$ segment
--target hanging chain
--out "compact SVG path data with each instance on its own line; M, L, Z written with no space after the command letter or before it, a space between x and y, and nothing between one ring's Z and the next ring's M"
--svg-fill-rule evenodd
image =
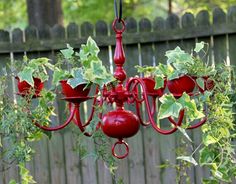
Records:
M115 15L119 22L121 22L122 18L122 0L119 0L119 14L118 11L117 2L118 1L114 0L114 3Z

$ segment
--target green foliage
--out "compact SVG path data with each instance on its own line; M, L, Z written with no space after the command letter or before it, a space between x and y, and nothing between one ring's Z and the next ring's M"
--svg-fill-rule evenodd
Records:
M179 48L181 47L176 47L176 48L172 50L168 50L166 53L167 61L167 65L161 63L160 62L158 66L150 67L152 66L146 66L142 67L140 66L136 66L137 69L139 73L143 73L146 77L148 76L154 78L156 83L155 85L155 89L158 89L164 87L164 82L167 78L167 80L171 80L176 79L184 75L188 75L197 78L196 81L199 86L203 89L204 89L204 81L202 77L215 75L215 70L213 66L209 66L199 57L193 56L202 52L207 53L204 51L204 47L205 43L203 42L199 42L201 43L196 43L196 45L194 49L195 53L187 53Z
M194 99L190 99L190 97L188 94L184 93L183 94L179 99L177 99L171 94L165 95L160 98L161 105L159 110L159 114L158 115L159 119L163 119L171 116L172 117L178 118L180 110L185 109L186 115L190 121L190 122L200 118L204 117L204 114L200 111L198 110L195 102Z
M89 21L94 23L99 20L104 20L110 23L114 18L113 1L102 0L98 1L90 0L62 0L62 4L65 24L67 24L70 22L74 22L81 23L85 21ZM134 17L140 19L146 17L152 20L159 16L166 17L168 14L168 1L164 0L154 1L156 0L124 0L124 6L123 11L124 17ZM27 26L27 9L25 0L4 0L0 2L0 28L5 28L9 29L17 27L23 28ZM191 0L178 0L172 1L173 7L172 5L173 13L182 14L186 12L191 12L195 14L201 10L204 9L211 11L216 7L220 7L225 10L231 5L235 4L235 0L223 0L225 1L215 0L208 1L202 0L197 1Z
M200 156L199 157L199 162L200 166L205 166L209 168L212 174L209 179L203 179L203 183L212 184L221 182L232 183L232 178L236 178L235 158L235 154L234 147L232 140L236 138L234 133L235 129L233 114L233 110L232 108L235 103L235 93L231 90L231 85L233 86L235 82L234 78L231 74L233 69L227 66L222 65L216 67L216 74L213 78L215 86L212 92L202 99L200 97L200 103L205 102L207 106L208 110L208 119L207 123L202 126L202 142L194 152L189 156L185 156L186 152L177 158L184 161L189 162L195 165L197 164L193 159L193 154L199 149Z
M58 65L54 72L53 78L53 82L56 86L58 84L60 80L64 79L68 79L67 83L73 88L74 88L81 84L91 84L91 83L99 85L101 87L111 82L115 81L113 75L106 70L105 66L102 65L102 61L99 59L98 54L100 50L99 49L95 41L90 37L89 37L86 44L82 44L81 48L79 53L75 52L71 46L67 45L67 49L62 50L61 52L63 56L64 57L62 62L59 62L60 65ZM63 65L63 62L68 62L71 66L69 66L73 68L70 70L63 70L61 66ZM74 66L78 64L79 62L80 66L80 68Z
M19 164L20 172L21 180L21 184L32 184L37 183L32 179L34 178L30 175L29 174L29 170L26 169L24 164L22 163Z
M80 23L84 21L89 21L94 23L98 20L104 20L108 22L114 21L113 20L115 16L114 13L114 8L113 1L102 0L98 1L88 0L63 0L63 6L65 22L67 23L73 21L77 21L75 22ZM124 0L123 2L124 6L123 9L123 13L124 17L130 17L132 16L138 19L145 17L149 17L149 18L153 19L158 16L163 16L167 15L167 2L163 0L158 2L153 0Z
M47 58L39 58L30 60L25 56L21 65L21 66L16 69L15 67L15 69L19 71L17 75L19 77L20 81L25 81L33 87L34 85L34 79L32 78L38 78L43 82L47 80L48 80L49 77L47 73L47 69L55 70L53 65L49 63L49 59Z
M26 100L24 99L19 99L15 105L14 102L7 102L3 109L4 113L0 121L0 133L2 136L2 142L7 142L8 146L6 147L5 148L4 154L5 155L1 156L7 160L16 160L19 162L25 162L30 160L32 155L34 151L32 149L30 145L30 142L37 140L41 137L42 134L40 132L35 126L32 126L32 120L28 115L26 112L28 111L27 107L29 106Z
M23 28L26 27L27 23L27 14L26 1L24 0L20 0L14 1L16 0L2 0L4 1L0 1L0 28L9 29L17 27Z

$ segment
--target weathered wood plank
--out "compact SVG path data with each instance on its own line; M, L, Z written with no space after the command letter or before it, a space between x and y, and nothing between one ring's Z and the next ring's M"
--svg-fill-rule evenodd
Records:
M7 177L9 173L8 171L2 172L8 167L6 164L5 168L3 162L2 158L0 158L0 183L7 184ZM10 54L4 54L0 55L0 75L4 75L3 74L2 68L6 67L9 63L10 61ZM9 32L1 30L0 31L0 42L9 42L10 40ZM10 95L13 96L12 91L12 83L11 78L8 82L8 86L9 84L7 91L10 92ZM4 150L4 146L3 148L0 148L0 154L2 155ZM1 140L2 142L0 143L6 142L3 139L3 137L0 138L2 138Z
M35 165L39 163L43 163L36 166L35 169L36 181L41 181L43 177L43 182L47 182L51 184L53 183L52 178L54 175L54 170L52 166L54 162L53 161L51 158L50 149L51 151L50 145L53 144L48 142L52 142L52 140L48 140L46 137L44 140L39 142L37 145L38 152L40 153L42 153L35 156ZM50 40L51 38L50 28L48 27L44 27L38 31L38 40L42 41L45 40ZM47 50L49 51L41 52L39 53L39 57L47 57L51 59L53 58L52 55L52 50ZM56 120L58 123L58 119L53 119L53 124L55 124ZM49 83L46 83L45 87L49 88ZM50 171L45 173L44 174L44 169Z
M72 129L77 129L79 128L74 125L72 125L65 129L64 133L63 131L64 140L64 144L66 149L65 153L65 157L66 175L67 183L82 183L82 177L81 173L82 167L82 163L80 159L78 154L75 152L76 148L76 138L73 136L76 135L72 133ZM79 30L78 25L74 24L76 23L72 23L68 25L67 29L67 33L66 37L69 41L72 38L78 38L79 36ZM66 108L67 108L65 102L62 102L60 99L59 104L59 109L61 114L63 114L64 113ZM65 117L62 117L64 122L65 121ZM69 66L64 66L67 67Z
M78 155L76 155L75 148L75 140L72 136L72 132L71 134L72 128L78 128L74 126L70 126L72 127L68 131L64 133L64 139L66 151L65 152L65 159L66 167L67 179L66 183L68 184L72 183L78 184L82 183L82 178L80 174L81 161Z
M158 167L156 166L160 165L160 148L158 142L158 137L157 132L152 129L151 124L149 127L141 129L143 133L143 138L144 160L145 168L144 173L145 171L145 183L160 183L160 171ZM151 65L149 66L155 65L154 52L153 48L153 43L149 43L151 44L140 44L141 56L141 64L144 65ZM152 25L150 21L149 20L144 18L139 23L140 32L150 32L152 29ZM146 112L142 115L145 117Z
M227 41L226 39L227 35L225 34L226 35L214 36L213 37L213 44L214 56L214 60L215 64L219 64L225 62L226 62L227 58ZM213 23L215 26L220 25L226 23L226 15L223 10L219 8L215 8L213 12Z
M30 26L26 28L25 31L25 42L30 45L32 43L38 40L38 33L36 27ZM35 51L31 52L27 52L27 57L31 59L33 58L37 58L39 56L39 52Z
M200 25L194 28L190 27L187 29L180 29L182 28L168 30L168 34L164 31L151 32L147 33L143 33L127 34L124 38L124 42L127 46L128 44L143 43L158 42L170 40L190 39L198 37L209 37L209 35L218 36L228 34L232 34L236 32L236 24L226 23L218 25L217 26L203 23L200 27ZM8 53L12 51L16 52L31 51L36 51L59 50L64 48L65 40L45 40L37 41L37 40L31 43L16 44L6 43L0 43L0 53ZM113 36L97 36L95 39L99 46L115 45L115 40ZM83 38L70 39L68 43L72 45L76 48L79 48L81 44L86 42L86 38L82 37ZM82 32L87 32L85 31L91 32L90 28L86 30L81 29ZM201 12L200 12L197 17L199 20L199 15L206 14ZM42 30L39 30L39 33L42 37L47 35L41 35ZM92 27L91 23L89 27Z
M113 183L112 182L112 177L109 170L105 164L103 160L98 160L97 163L98 171L97 169L98 175L98 183L109 184ZM106 65L107 70L110 71L110 65L109 50L109 46L105 47L100 47L100 50L99 57L102 61L104 65L105 67ZM95 26L95 35L98 36L103 36L101 35L107 36L108 34L108 25L103 21L98 21Z
M93 161L92 162L93 158L89 157L82 160L82 167L83 183L92 183L96 184L98 183L97 172L97 163ZM88 22L86 22L81 25L81 37L83 37L87 40L88 37L94 35L94 28L92 24ZM85 108L86 106L85 114L84 114L86 118L84 119L86 120L90 113L92 108L92 102L91 100L87 102L85 102ZM92 151L95 149L95 145L94 144L93 139L90 139L86 140L86 145L88 149L88 150ZM90 93L91 94L92 90Z
M52 184L66 184L67 180L67 174L65 164L65 153L66 149L64 141L63 131L59 131L55 133L54 134L52 138L49 142L49 156L50 160L51 176L51 180ZM65 120L67 116L65 116L65 107L64 102L60 101L62 100L57 100L54 104L56 110L57 116L57 117L52 118L53 124L62 124ZM55 25L50 31L52 38L52 40L61 39L65 39L65 28L60 25ZM58 51L54 51L52 56L48 55L53 59L53 63L56 58L57 52Z
M178 146L178 140L176 134L171 134L173 135L160 135L159 138L161 160L161 164L165 163L168 159L169 164L173 165L176 164L176 155L175 150L177 144ZM176 170L170 167L162 170L161 171L161 182L164 183L175 183L176 175ZM180 26L180 21L178 17L174 14L170 14L166 20L165 26L166 24L166 30L164 31L168 32L171 29L178 29ZM179 40L175 40L177 41L168 41L168 49L173 49L177 46L182 46L180 45L181 41ZM168 127L170 127L170 122L167 120L162 120L161 123L163 128ZM166 57L164 62L165 64L166 62Z
M200 42L202 41L208 44L209 45L204 47L206 48L203 48L209 52L206 54L203 52L200 53L200 57L204 59L204 61L210 64L212 64L213 60L212 62L212 50L211 35L209 35L204 37L200 36L197 37L197 41ZM205 25L205 27L210 26L209 14L208 11L202 10L204 11L201 11L197 14L196 19L196 25L197 27L200 26L204 27Z
M197 38L197 42L203 41L208 44L208 46L206 45L204 49L206 52L206 50L208 51L207 54L203 52L200 53L200 57L203 58L204 62L208 63L210 66L213 62L212 51L212 40L210 35L207 37L199 37ZM210 24L210 17L208 12L204 10L199 12L196 17L196 26L209 26ZM209 177L210 174L208 170L203 167L197 166L195 168L196 178L196 182L198 183L202 183L202 179L205 178ZM202 142L202 133L200 128L193 131L193 137L195 148ZM197 153L195 156L196 160L199 160L199 156Z
M229 48L229 52L230 64L231 64L235 65L236 63L236 49L235 45L236 41L236 34L229 34L228 37ZM228 11L227 18L227 22L236 24L236 6L232 6Z
M187 13L182 16L181 23L182 28L195 27L195 22L194 15L190 13ZM195 46L195 43L196 39L194 38L192 39L186 39L182 40L182 47L186 52L191 53ZM190 178L190 183L198 183L195 180L195 167L192 165L190 168L186 169L187 177ZM191 154L193 150L193 146L189 141L188 144L187 150L188 154ZM188 131L188 134L192 139L193 135L193 131ZM184 137L183 134L179 133L181 137ZM183 177L186 183L187 178L185 177Z
M129 144L130 148L130 151L128 159L129 167L129 171L130 177L129 175L130 180L130 184L143 183L145 183L144 161L143 144L143 138L142 131L139 131L139 133L133 137L128 139L127 140ZM125 48L126 58L126 62L124 66L124 67L127 71L128 77L134 76L138 73L134 67L135 65L139 65L141 63L139 62L140 54L138 44L134 44L132 45L125 45L124 50ZM127 20L127 29L126 33L133 33L137 32L137 22L132 18L131 18ZM134 106L129 106L129 110L136 112Z
M154 53L156 65L158 65L158 63L165 63L166 61L165 53L168 49L168 46L166 41L162 41L164 42L154 42L155 53L154 51ZM158 17L154 20L153 25L154 31L164 31L166 27L166 23L164 19L160 17Z
M17 28L18 29L14 29L12 33L12 43L17 43L22 44L25 40L25 38L23 36L23 32L22 30ZM13 53L13 54L14 61L12 62L22 62L23 56L26 54L23 52L21 53ZM34 169L33 160L29 161L31 162L26 163L27 170L28 168L30 172L30 174L34 175ZM14 84L16 84L16 81L14 81ZM15 86L15 91L17 90Z
M75 23L70 23L67 27L67 38L68 40L80 38L79 37L80 32L79 34L79 28L77 24Z

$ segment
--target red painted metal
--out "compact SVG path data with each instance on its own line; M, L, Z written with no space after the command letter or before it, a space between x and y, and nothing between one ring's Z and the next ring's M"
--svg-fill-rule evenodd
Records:
M157 124L154 119L152 113L151 107L149 103L147 92L145 90L145 84L142 79L138 78L132 78L127 85L127 89L129 90L133 83L139 83L143 90L143 96L146 107L149 120L153 128L158 132L165 135L171 134L175 132L177 130L178 126L181 126L182 124L183 119L184 115L184 110L181 110L179 116L178 121L170 130L166 130L162 129L161 128L157 126Z
M123 67L125 60L125 55L122 43L122 34L125 30L125 24L124 20L120 21L116 18L113 23L113 28L116 34L116 46L114 56L114 62L116 66L114 76L119 83L115 86L106 86L102 89L100 97L98 86L94 95L95 96L88 96L90 88L85 88L86 85L81 85L73 89L68 85L66 80L61 81L62 89L62 93L66 96L63 99L69 102L68 107L70 111L70 115L68 119L64 124L54 127L50 127L42 126L36 122L34 123L41 129L49 131L59 130L67 126L72 120L85 135L91 137L93 132L87 132L86 127L90 125L95 114L95 107L102 107L104 103L109 104L115 104L115 109L110 112L108 112L103 116L101 112L98 116L103 121L98 123L95 131L101 128L105 135L113 138L117 138L118 140L112 147L112 152L113 156L119 159L122 159L128 156L129 152L129 145L122 139L134 136L139 130L140 124L144 126L150 125L158 132L166 135L174 133L182 123L185 112L183 108L180 112L177 121L171 117L166 118L170 121L170 129L166 130L158 126L154 119L155 114L157 110L156 107L156 100L163 95L167 85L170 92L177 98L181 96L185 92L192 96L198 95L200 90L196 92L192 92L195 86L195 80L188 76L183 76L178 79L169 81L165 81L163 89L154 90L155 82L152 78L140 78L136 77L127 79L126 85L123 84L126 79L126 73ZM82 103L93 98L93 102L90 116L86 122L81 122L80 109L81 103ZM145 109L148 117L148 121L144 123L141 113L141 106L143 102L146 108ZM124 104L136 104L136 114L130 111L125 110ZM207 117L187 128L192 129L199 127L207 121ZM121 155L116 153L115 148L119 145L125 146L125 153ZM206 81L206 90L212 86L212 81L209 85ZM123 26L118 30L117 25L120 23Z
M170 80L167 81L167 85L169 90L174 96L178 97L182 96L182 95L184 92L189 93L193 92L194 89L196 84L194 79L193 79L189 76L185 75L183 76L182 76L176 79Z
M34 97L36 97L40 96L40 92L41 92L44 86L44 84L41 80L37 78L33 78L34 80L34 87L33 87L25 81L20 81L19 77L15 77L17 81L18 92L19 90L18 94L24 96L30 94L31 91L34 91L35 92Z
M62 88L62 94L67 97L87 97L90 91L90 88L85 86L87 85L86 84L82 84L77 86L77 87L73 89L67 82L67 80L63 80L61 81L60 81Z
M204 81L204 89L203 89L196 83L198 87L200 92L203 93L207 90L209 90L209 91L213 89L214 87L214 81L210 79L209 80L209 76L206 76L202 77Z
M112 147L112 152L113 156L119 159L122 159L127 157L129 153L129 148L128 143L123 140L124 139L119 139ZM115 151L115 149L117 145L124 145L126 150L126 152L122 155L118 155Z
M164 93L165 87L166 89L167 80L164 81L164 87L159 89L154 89L155 86L155 82L153 78L142 78L142 79L145 84L147 95L152 96L161 97Z
M138 131L139 130L140 122L138 118L135 114L130 111L125 110L121 109L117 109L119 110L116 110L109 112L103 116L103 120L102 129L105 134L110 137L121 139L122 138L126 138L134 136Z
M64 124L54 127L51 127L43 126L36 122L34 122L36 126L46 131L55 131L60 130L64 128L68 125L69 125L69 124L72 120L74 116L76 108L75 109L75 105L74 107L70 109L70 115L69 117Z

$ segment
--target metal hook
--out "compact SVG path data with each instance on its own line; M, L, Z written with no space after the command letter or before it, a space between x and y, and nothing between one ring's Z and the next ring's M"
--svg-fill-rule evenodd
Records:
M122 19L122 0L118 1L121 2L119 4L119 15L118 12L117 1L115 0L114 1L114 3L115 15L119 22L120 23Z

